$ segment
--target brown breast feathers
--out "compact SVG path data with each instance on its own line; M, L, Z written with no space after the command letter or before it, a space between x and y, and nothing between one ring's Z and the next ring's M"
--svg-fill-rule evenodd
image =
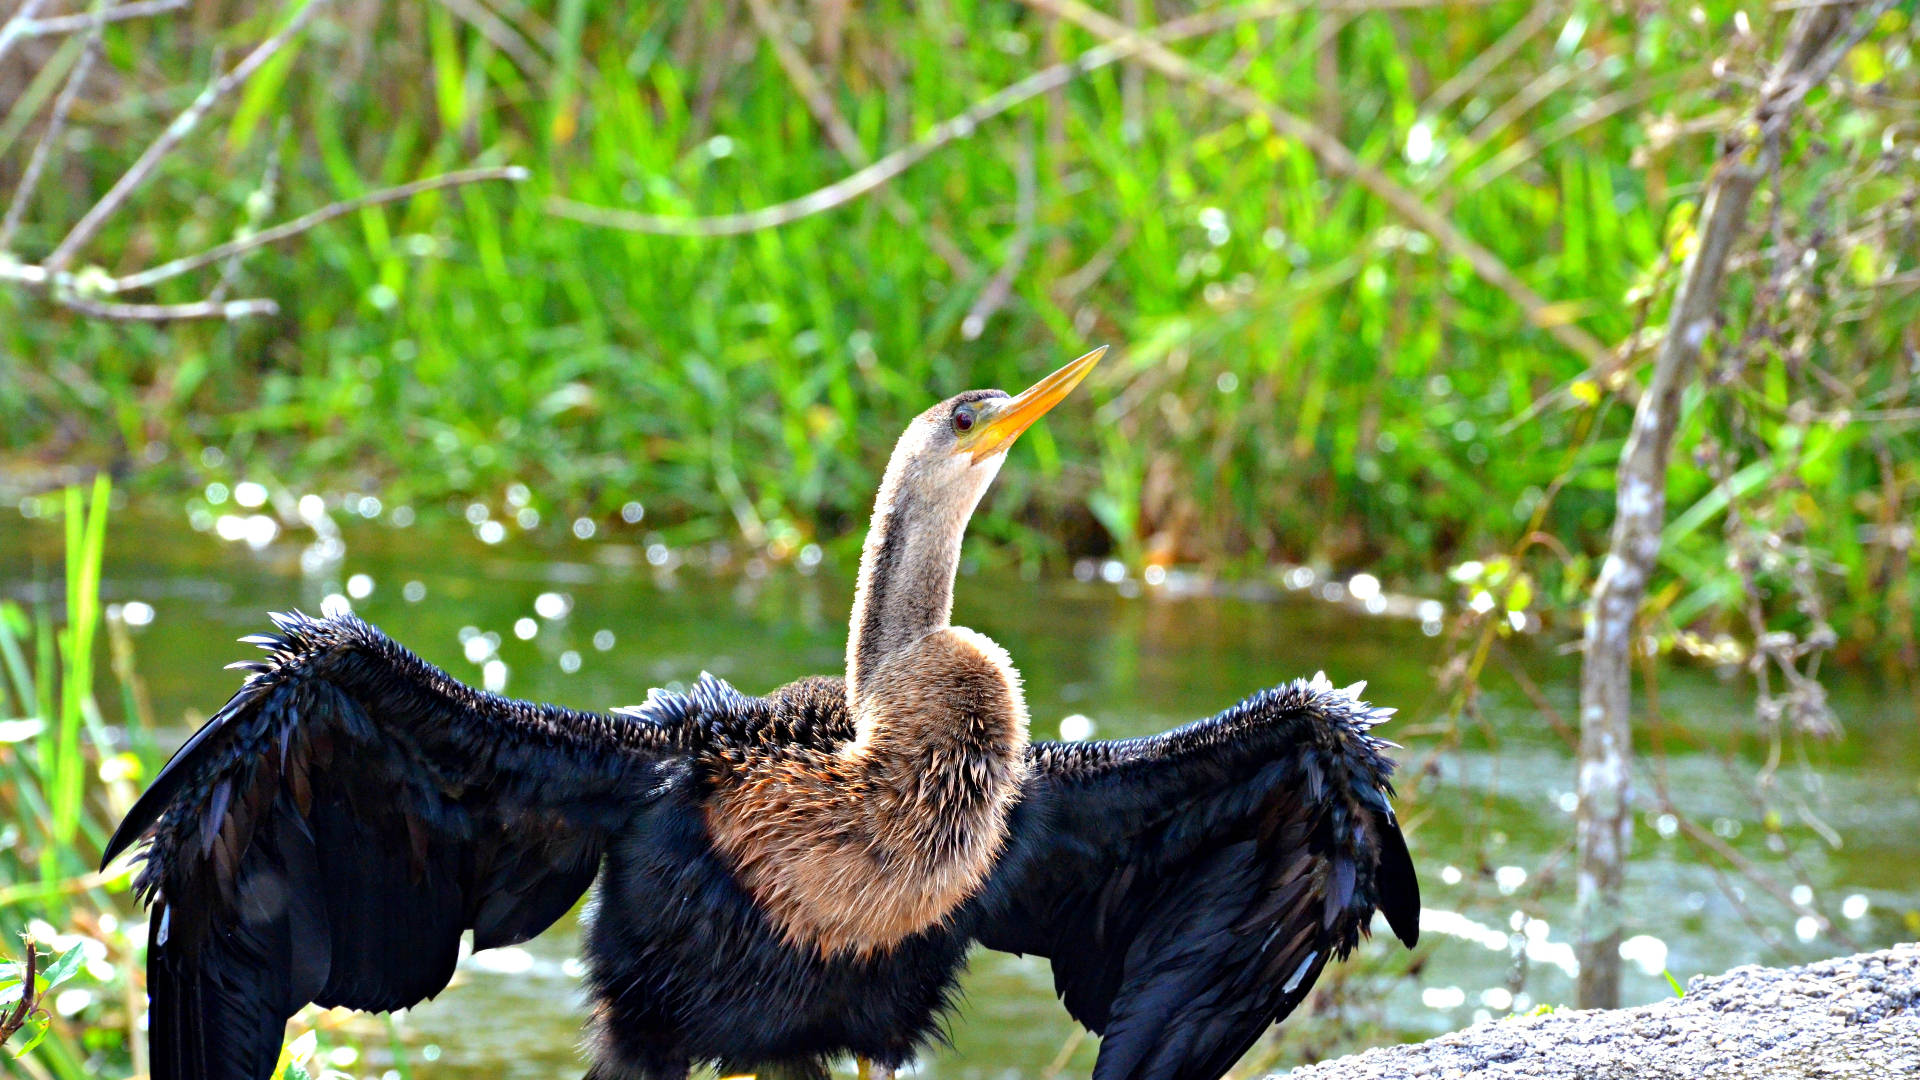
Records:
M858 718L855 739L839 747L757 747L723 767L707 815L714 846L731 860L740 881L790 944L814 946L821 954L872 954L938 923L976 891L990 872L1005 839L1006 819L1024 779L1027 716L1017 674L998 645L965 628L946 628L890 656Z

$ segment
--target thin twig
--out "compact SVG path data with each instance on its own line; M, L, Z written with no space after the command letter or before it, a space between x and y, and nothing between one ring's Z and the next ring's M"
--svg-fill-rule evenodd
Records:
M977 340L983 333L986 323L1010 296L1013 282L1023 267L1030 249L1035 227L1036 203L1035 155L1030 124L1016 163L1017 200L1015 233L1009 242L1002 264L984 288L961 322L962 340Z
M1510 58L1560 12L1561 4L1557 2L1543 2L1534 5L1528 13L1497 40L1442 84L1419 108L1419 115L1430 116L1442 112L1467 93L1482 83L1493 70Z
M763 36L772 47L778 62L843 159L858 169L872 164L871 156L835 105L832 97L804 57L783 31L768 0L747 0L750 11ZM929 244L957 276L969 277L975 272L972 262L943 231L923 225L911 205L897 194L889 191L883 194L883 204L890 214L903 228L924 234Z
M182 10L187 6L187 0L136 0L138 1L96 13L90 12L27 20L17 32L18 37L25 38L62 35L86 31L105 24L155 16Z
M1126 55L1120 47L1102 46L1085 52L1074 61L1051 67L999 90L931 129L925 136L842 179L800 197L752 211L703 217L668 216L592 205L558 197L549 199L546 206L553 214L593 225L652 234L697 237L740 235L789 224L837 207L870 193L950 143L972 136L983 122L1092 70L1109 65Z
M299 33L328 0L309 0L286 26L254 49L240 64L207 86L185 110L177 116L136 161L67 234L43 263L48 270L57 273L64 270L81 248L91 241L137 189L149 179L161 161L179 145L213 106L249 78Z
M257 234L267 216L273 213L278 189L286 124L283 118L269 150L259 183L244 202L243 222L234 230L233 237L239 239ZM206 298L213 301L224 301L238 280L245 260L245 253L235 253L227 258L221 266L218 278Z
M551 65L515 27L473 0L439 0L454 16L474 27L485 39L506 54L525 75L537 81L544 81L551 72Z
M14 44L25 36L24 29L33 22L44 0L23 0L15 12L4 24L0 24L0 60L4 60Z
M752 211L701 217L662 215L594 205L560 197L549 198L545 206L553 214L597 226L661 235L708 237L738 235L783 226L848 203L878 188L947 145L974 135L980 124L1076 78L1167 42L1210 33L1233 25L1306 10L1330 11L1433 7L1441 0L1330 0L1317 4L1295 1L1208 12L1167 23L1142 36L1126 35L1088 50L1071 61L1054 65L1001 89L931 129L919 139L836 182L800 197ZM1476 5L1498 0L1465 0Z
M233 321L241 319L276 315L280 309L275 301L265 298L223 301L206 300L179 304L134 304L98 301L70 294L55 294L54 301L86 316L114 321L151 322L215 319Z
M19 1030L38 1007L39 996L35 993L37 973L37 946L34 937L29 934L22 936L25 951L23 963L23 977L21 985L21 996L11 1015L0 1016L0 1044L3 1044Z
M1119 22L1075 0L1023 0L1031 7L1061 15L1173 78L1197 86L1218 99L1266 120L1274 130L1296 139L1312 151L1325 168L1362 186L1450 252L1467 261L1481 278L1507 294L1535 324L1594 366L1605 362L1611 353L1595 336L1555 315L1548 302L1517 277L1497 255L1473 240L1407 188L1360 159L1346 145L1315 124L1280 107L1252 89L1199 67L1155 41L1141 38Z
M106 18L115 12L111 0L106 0L106 6L97 13L81 52L55 101L45 129L33 150L0 226L0 251L8 250L12 244L27 208L64 131L68 116L101 51L101 37Z
M336 218L368 208L398 201L436 190L479 182L498 181L518 182L528 179L529 171L517 165L468 169L417 181L331 204L287 222L164 264L102 283L98 291L110 295L151 287L158 283L306 232Z

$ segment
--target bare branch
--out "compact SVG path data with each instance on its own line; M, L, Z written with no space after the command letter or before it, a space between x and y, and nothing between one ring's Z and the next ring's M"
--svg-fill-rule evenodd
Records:
M37 942L31 934L22 935L24 951L20 1000L11 1014L0 1014L0 1045L4 1043L21 1028L39 1007L39 996L36 992L38 972Z
M207 300L178 304L134 304L98 301L70 294L55 294L56 302L81 314L91 317L117 321L144 322L161 322L210 319L232 321L249 318L276 315L280 309L275 301L263 298L226 301Z
M977 340L984 331L986 323L1011 295L1012 283L1023 267L1030 249L1035 227L1036 199L1035 153L1030 128L1016 160L1017 196L1015 234L1009 242L1002 265L987 284L962 320L960 329L963 340Z
M27 38L62 35L85 31L110 23L156 16L182 10L187 6L187 0L139 0L135 2L97 12L81 13L26 20L17 32L20 38Z
M1682 400L1716 320L1722 279L1734 244L1745 228L1749 203L1761 180L1778 166L1783 132L1808 86L1824 78L1838 58L1829 49L1861 4L1829 7L1798 15L1782 55L1752 111L1752 137L1731 139L1708 183L1700 214L1699 245L1686 261L1648 389L1639 400L1631 432L1619 462L1616 507L1609 548L1590 600L1581 683L1581 741L1576 818L1579 852L1576 907L1578 922L1578 1005L1583 1008L1618 1006L1623 918L1621 894L1632 829L1631 661L1637 616L1659 554L1666 507L1666 477Z
M1506 61L1561 13L1562 5L1557 2L1541 2L1536 5L1497 40L1444 82L1422 105L1419 111L1422 115L1432 115L1443 111L1482 83L1498 66Z
M254 49L240 64L210 84L165 130L67 234L43 264L55 274L65 269L81 248L91 241L137 189L149 179L162 160L180 144L214 105L248 79L300 32L328 0L309 0L286 26Z
M21 40L25 35L25 28L33 22L44 0L23 0L15 12L4 24L0 24L0 60L4 59L16 41Z
M913 143L836 182L800 197L753 211L704 217L667 216L593 205L557 197L549 199L546 207L556 215L594 225L653 234L698 237L739 235L789 224L837 207L868 194L952 142L971 137L982 123L1088 72L1109 65L1126 54L1115 46L1100 46L1070 62L1051 67L999 90L936 126Z
M781 29L768 0L746 0L751 13L787 76L842 157L856 168L868 166L872 160L862 143L836 107L831 96L805 59ZM905 229L924 231L929 244L958 276L970 276L973 271L972 262L940 229L928 229L906 201L895 193L887 192L883 201L890 215Z
M9 250L26 210L64 131L67 118L100 53L102 29L108 17L116 11L108 0L108 6L98 12L81 53L54 103L47 125L33 151L0 225L0 250Z
M1166 42L1207 34L1237 24L1305 10L1352 11L1433 7L1442 0L1328 0L1322 3L1294 1L1207 12L1169 22L1142 36L1119 28L1114 40L1088 50L1069 62L1053 65L999 90L933 128L912 143L834 183L797 198L752 211L702 217L660 215L588 204L560 197L549 198L546 208L556 215L602 227L662 235L709 237L738 235L789 224L845 204L875 190L949 144L973 136L982 123L1074 79ZM1497 0L1466 0L1477 5Z
M551 72L551 65L516 28L474 0L438 0L441 4L458 18L472 26L488 41L507 55L524 74L535 80L545 80Z
M528 171L518 165L463 170L384 189L355 198L334 203L289 221L227 243L104 283L100 287L101 292L110 295L146 288L178 276L307 232L329 221L367 208L404 200L428 192L469 184L494 181L520 182L528 178Z

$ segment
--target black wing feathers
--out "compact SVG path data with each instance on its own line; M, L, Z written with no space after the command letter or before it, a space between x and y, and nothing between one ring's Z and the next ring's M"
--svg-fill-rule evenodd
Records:
M266 1080L277 1058L286 1020L308 1001L375 1011L408 1006L443 989L453 973L462 931L471 928L478 949L526 940L562 915L592 882L605 836L632 810L672 736L659 726L501 699L460 685L350 615L323 620L276 615L281 636L256 640L272 651L239 692L171 760L123 821L106 850L109 860L142 836L153 835L138 887L154 906L149 961L154 1080Z
M1391 764L1367 729L1387 716L1317 678L1261 693L1212 719L1149 738L1100 743L1034 745L1027 798L1014 814L1006 854L977 901L974 933L989 948L1048 956L1068 1011L1104 1038L1094 1080L1212 1080L1226 1071L1268 1025L1294 1010L1328 961L1352 950L1377 907L1406 945L1418 940L1418 885L1388 799Z

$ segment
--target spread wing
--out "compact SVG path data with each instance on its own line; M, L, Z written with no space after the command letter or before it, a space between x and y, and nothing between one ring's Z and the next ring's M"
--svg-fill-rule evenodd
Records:
M1387 716L1318 678L1263 692L1217 716L1158 736L1111 742L1034 744L1029 754L1032 772L1000 865L976 901L974 933L989 949L1048 956L1068 1011L1103 1038L1094 1080L1212 1080L1224 1073L1266 1028L1298 1006L1330 958L1346 956L1366 930L1376 907L1409 948L1418 939L1419 891L1411 861L1389 803L1391 764L1367 729Z
M142 836L152 836L137 887L152 908L148 963L153 1080L267 1080L276 1062L287 1019L307 1002L377 1011L408 1006L443 989L453 974L461 932L471 928L477 950L524 941L562 916L593 881L605 837L642 801L674 748L668 728L516 701L472 691L352 616L319 619L275 615L279 634L246 639L269 650L234 697L176 753L121 823L106 851L108 862Z

